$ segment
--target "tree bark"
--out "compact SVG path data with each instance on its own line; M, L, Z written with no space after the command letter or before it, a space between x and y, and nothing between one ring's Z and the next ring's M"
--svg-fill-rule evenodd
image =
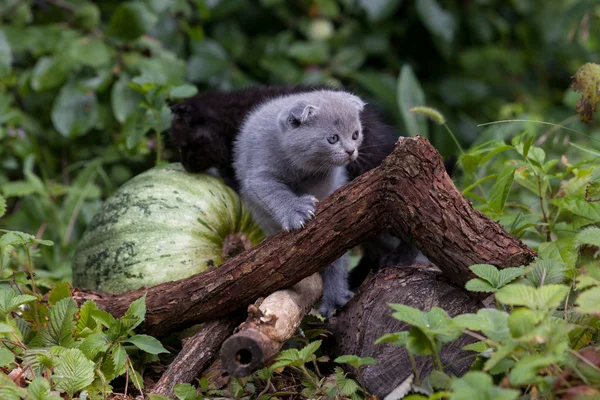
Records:
M321 276L317 273L305 278L291 288L277 291L265 298L258 308L254 305L249 306L249 317L238 329L236 333L226 340L221 347L220 356L222 364L229 374L236 377L247 376L261 368L278 353L285 342L292 337L304 317L321 295L323 284Z
M323 268L371 235L388 230L393 234L415 244L434 263L442 268L442 273L451 281L461 287L474 276L468 268L471 264L488 263L503 268L527 264L533 260L535 253L505 231L500 225L473 208L455 187L446 173L439 153L424 137L400 138L395 149L379 167L364 174L335 192L319 204L315 218L303 229L295 232L283 232L268 238L259 245L224 263L219 267L179 281L168 282L149 288L142 288L119 295L91 293L99 307L117 316L124 314L130 303L146 293L147 315L140 329L157 337L190 325L226 315L251 303L256 299L292 285ZM85 291L76 291L75 296L80 302L91 298Z
M410 330L410 326L392 317L391 303L399 303L427 311L436 306L442 308L451 316L466 313L474 313L483 306L480 301L475 300L468 296L466 291L451 284L437 270L426 264L414 264L406 267L388 267L380 271L365 282L353 298L329 324L328 329L334 334L336 346L333 356L349 354L365 357L374 357L376 364L361 367L361 371L365 386L370 393L382 398L387 395L413 373L413 367L406 349L388 343L374 344L383 334ZM460 376L469 370L476 353L460 349L476 340L464 335L455 341L443 347L440 356L445 372L452 375ZM415 357L416 369L421 380L432 371L431 357Z
M233 331L236 326L239 322L241 318L230 317L226 317L207 322L195 335L188 338L184 341L182 349L176 358L169 366L160 379L152 389L152 393L172 398L173 394L174 385L180 383L191 383L207 366L215 357L222 343Z

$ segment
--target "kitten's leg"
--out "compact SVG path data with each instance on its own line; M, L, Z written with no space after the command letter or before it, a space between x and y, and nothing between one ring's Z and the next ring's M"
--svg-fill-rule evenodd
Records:
M318 201L314 196L310 195L298 196L290 190L288 186L266 175L254 175L242 181L242 195L245 200L269 214L281 228L287 231L303 228L304 224L314 216L315 208Z
M323 289L321 306L319 312L324 316L329 318L337 308L344 306L354 294L348 288L348 257L345 253L344 255L325 268L321 273L324 285Z

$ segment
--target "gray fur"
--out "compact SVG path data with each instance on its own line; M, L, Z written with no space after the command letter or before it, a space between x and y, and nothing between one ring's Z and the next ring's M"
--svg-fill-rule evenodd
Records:
M313 92L289 95L266 102L249 114L234 144L234 167L241 194L256 221L269 236L282 230L290 231L302 228L314 215L316 204L348 181L345 166L356 159L363 139L359 115L365 104L361 99L348 93L339 91L318 90ZM336 308L343 306L352 295L347 282L347 258L345 255L323 270L324 286L321 314L330 316ZM327 140L334 135L338 136L338 141L332 144ZM353 139L355 131L359 135Z

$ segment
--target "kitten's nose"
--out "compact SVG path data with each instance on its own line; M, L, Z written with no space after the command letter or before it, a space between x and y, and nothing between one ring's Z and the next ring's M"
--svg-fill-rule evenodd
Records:
M346 150L346 151L349 156L349 158L352 162L353 161L357 158L358 153L356 149L352 149L354 150Z
M351 156L353 155L355 150L346 150L346 151L350 157Z

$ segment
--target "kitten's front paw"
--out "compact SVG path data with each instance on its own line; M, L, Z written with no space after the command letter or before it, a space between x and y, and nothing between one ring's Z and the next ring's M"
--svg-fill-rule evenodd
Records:
M282 229L286 231L297 230L304 227L306 222L313 218L315 214L316 204L318 203L318 199L311 195L305 195L300 197L289 206L281 222Z
M341 293L334 295L324 290L323 295L321 306L318 312L323 316L327 318L331 318L336 310L344 306L353 296L353 291L345 290Z

